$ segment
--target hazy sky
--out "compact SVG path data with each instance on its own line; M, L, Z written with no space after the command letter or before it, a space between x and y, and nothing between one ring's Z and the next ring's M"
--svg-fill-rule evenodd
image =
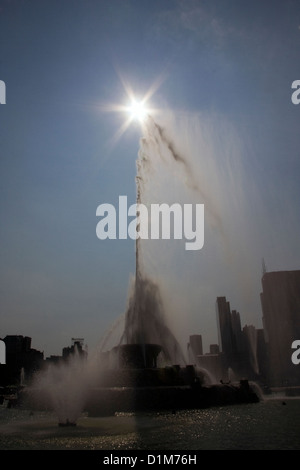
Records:
M62 347L69 345L73 336L83 337L91 349L95 346L109 327L125 310L130 275L135 267L133 240L101 241L96 237L96 207L103 203L117 204L119 195L127 195L130 203L135 202L135 174L141 128L133 123L119 139L115 138L126 117L122 112L103 112L111 104L126 104L127 97L124 83L128 83L137 96L143 96L155 83L158 87L149 101L152 106L168 113L166 128L185 152L188 147L196 160L199 146L203 183L224 219L224 230L231 246L228 260L214 248L214 234L208 237L201 252L187 253L182 249L172 272L173 286L179 286L171 301L183 310L175 315L179 330L184 325L182 341L187 341L189 334L202 333L206 351L209 343L218 341L214 300L219 295L227 296L232 308L240 311L242 323L261 327L260 288L262 256L269 270L300 269L300 131L300 106L291 103L292 81L300 79L300 2L296 0L183 0L0 0L0 79L6 83L6 105L0 106L0 242L0 337L10 334L30 335L33 339L32 346L45 351L45 355L60 354ZM223 178L215 177L219 157L221 166L229 162ZM161 270L157 264L158 277L168 279L166 266ZM223 197L229 202L223 206Z

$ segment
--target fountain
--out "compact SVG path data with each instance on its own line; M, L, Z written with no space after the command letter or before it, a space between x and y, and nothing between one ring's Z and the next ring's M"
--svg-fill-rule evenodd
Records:
M237 386L226 384L213 384L206 382L210 376L208 371L187 363L179 343L167 324L159 284L148 276L141 260L142 248L141 237L136 237L136 269L134 282L125 317L125 326L118 345L103 354L104 365L98 385L90 391L87 403L87 409L91 415L113 414L120 411L146 411L188 408L199 408L216 404L223 404L250 401L257 401L257 397L251 390L247 381L243 381ZM189 187L194 191L200 192L187 161L177 151L162 129L149 115L144 124L144 133L137 163L137 209L141 203L145 204L144 192L152 170L151 158L147 154L148 147L154 146L160 158L169 158L173 165L180 165L187 179Z
M36 374L31 385L23 389L20 398L21 403L33 410L39 410L54 411L58 419L58 425L61 427L71 427L76 426L76 422L85 406L86 394L86 388L88 385L88 370L86 358L77 347L74 347L74 352L57 363L51 364L46 364L44 368Z
M74 355L71 361L59 367L48 368L46 372L42 373L35 385L37 392L34 402L38 403L41 396L46 397L46 404L56 411L60 426L74 426L81 411L86 409L90 416L112 415L117 412L129 411L193 409L207 406L258 401L257 395L252 391L247 381L242 381L238 384L212 384L207 382L209 376L207 372L191 364L187 364L179 343L168 325L159 283L147 274L142 257L142 240L137 236L135 248L136 263L134 280L128 302L125 318L124 329L117 344L109 350L102 350L96 361L83 364L78 356ZM144 196L154 165L146 150L157 153L156 165L159 166L160 160L169 160L169 164L177 169L178 165L190 190L202 194L187 160L181 156L165 132L149 115L143 125L144 131L137 163L137 211L139 203L148 204ZM107 338L103 339L103 345L107 344ZM108 335L112 334L113 328Z

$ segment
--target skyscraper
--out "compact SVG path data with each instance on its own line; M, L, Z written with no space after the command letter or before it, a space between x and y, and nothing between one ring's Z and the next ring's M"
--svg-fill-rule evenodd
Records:
M259 368L257 356L257 332L256 328L252 325L245 325L243 328L245 351L246 352L245 356L247 359L249 364L248 365L249 370L252 370L255 374L259 375Z
M197 364L197 356L203 355L202 336L200 335L192 335L189 337L188 350L189 360L192 362L196 362Z
M232 330L233 340L233 352L235 353L239 353L243 351L244 347L243 342L243 338L241 325L240 314L236 310L232 310L231 317Z
M230 303L226 299L226 297L217 297L216 303L217 315L217 320L219 340L219 345L222 352L230 362L233 352L233 333L230 308Z
M262 286L261 301L263 316L263 321L266 337L266 341L268 345L271 385L277 386L300 385L300 366L294 365L291 360L292 351L291 346L293 341L300 339L300 270L295 271L288 271L268 272L263 275L262 280Z
M232 369L235 375L240 377L245 376L253 379L259 374L259 368L257 360L257 340L255 327L251 326L245 326L242 331L241 325L240 314L236 310L230 311L230 304L225 297L217 297L216 303L218 324L219 342L222 353L224 366L228 369Z

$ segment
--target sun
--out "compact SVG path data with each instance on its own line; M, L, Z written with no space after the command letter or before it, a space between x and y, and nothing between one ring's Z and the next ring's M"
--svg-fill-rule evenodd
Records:
M131 124L138 122L143 130L147 125L148 119L152 119L153 115L160 112L159 108L154 108L150 103L151 98L161 85L166 78L166 72L162 73L153 83L144 95L135 95L131 86L120 71L116 68L117 74L124 89L126 97L124 96L126 100L123 104L103 103L96 106L103 112L116 112L121 113L126 116L124 121L116 131L114 135L110 140L110 146L114 146L128 129Z
M136 120L142 123L145 119L147 117L148 113L147 109L145 105L145 101L138 101L134 99L132 99L132 101L130 105L126 109L129 114L130 119L132 120Z

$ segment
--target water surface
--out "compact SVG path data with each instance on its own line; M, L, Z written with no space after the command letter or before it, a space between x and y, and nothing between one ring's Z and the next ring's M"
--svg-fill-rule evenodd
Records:
M58 428L56 416L52 413L31 413L27 410L0 408L0 449L55 449L144 450L211 450L234 449L252 450L257 449L281 449L300 450L300 399L283 399L266 400L256 404L237 405L199 410L180 411L175 413L121 413L111 417L89 417L83 414L74 428Z

